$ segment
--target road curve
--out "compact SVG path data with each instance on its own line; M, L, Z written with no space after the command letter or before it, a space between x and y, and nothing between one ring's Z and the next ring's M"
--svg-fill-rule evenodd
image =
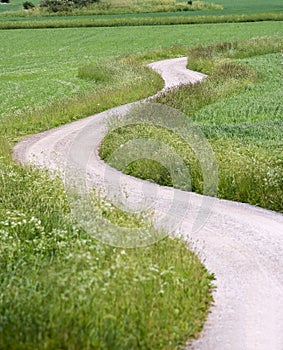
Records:
M207 268L216 274L216 290L214 294L215 303L211 310L201 336L190 344L193 349L208 350L283 350L283 215L246 204L210 198L192 193L175 190L179 203L190 203L190 216L180 218L180 224L173 234L183 232L185 238L204 261ZM107 130L105 120L114 113L124 114L132 105L125 105L73 123L27 138L14 147L14 157L22 163L33 163L38 166L62 170L70 147L74 147L74 141L82 130L90 125L94 132L90 146L94 149L88 168L93 184L102 187L106 180L105 170L108 174L107 181L118 177L127 188L129 193L133 193L134 203L140 194L139 190L142 186L142 194L147 193L157 215L168 210L168 199L174 190L124 175L110 167L101 160L97 150ZM203 75L187 70L185 57L153 63L149 65L163 76L166 88L176 86L181 83L193 82L202 79ZM209 207L209 215L198 230L191 229L205 199ZM153 201L150 197L151 193L157 193Z

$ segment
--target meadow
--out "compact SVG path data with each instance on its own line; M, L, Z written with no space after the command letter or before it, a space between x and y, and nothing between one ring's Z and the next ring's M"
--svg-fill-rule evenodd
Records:
M280 22L252 23L154 27L85 28L37 30L1 30L0 65L1 108L0 115L0 281L0 348L7 349L156 349L178 349L191 337L197 337L202 328L212 301L213 275L207 271L184 242L167 238L147 248L130 250L103 245L81 229L72 217L61 179L49 179L48 174L30 167L22 167L11 160L11 146L24 136L48 129L92 114L119 104L142 98L154 93L162 87L162 79L143 66L149 61L187 54L194 46L261 37L282 37L282 27ZM250 85L253 97L265 86L274 86L269 98L271 108L278 89L276 66L278 54L257 57L256 63L251 56L244 59L253 70L262 65L261 85ZM119 224L122 215L111 204L98 202L101 210ZM211 127L207 122L207 137L212 140L217 130L212 107L210 114ZM123 213L123 222L143 224L142 219ZM224 124L220 126L221 138L231 140L229 129ZM257 143L270 144L264 134ZM248 134L251 140L257 139L257 130ZM232 124L232 132L237 136L246 129L234 131ZM196 115L206 126L200 110ZM271 72L270 80L264 75L267 69ZM227 111L233 110L232 100L227 106ZM230 96L237 100L241 95ZM223 102L218 100L220 110ZM243 109L242 119L247 114Z
M0 114L1 121L0 132L11 138L15 138L56 126L60 124L60 117L56 119L56 113L46 111L43 107L52 106L54 102L73 97L73 102L82 98L81 108L84 109L86 95L93 111L87 110L90 114L112 106L109 99L104 107L96 98L98 89L103 92L109 85L86 80L78 78L78 69L82 66L95 62L108 60L118 56L123 56L131 54L141 54L146 51L162 50L174 45L174 50L157 53L152 52L145 58L147 62L177 55L186 55L188 48L196 45L248 39L253 37L268 36L280 37L282 33L282 27L280 22L264 22L260 23L203 25L186 26L182 25L174 26L134 27L129 30L123 27L115 28L89 28L37 30L32 31L26 30L0 31L1 38L0 57L0 89L4 92L0 96L1 109ZM88 115L76 109L75 114L70 110L66 114L63 109L64 122L70 121ZM162 82L156 77L155 88L149 90L148 95L162 87ZM36 116L39 109L43 115L40 121ZM151 73L147 72L149 79L153 79ZM141 96L134 96L138 99L144 97L145 92ZM57 111L63 108L61 103L59 108L55 106ZM25 112L37 110L35 114ZM29 124L29 118L33 118L33 122ZM128 101L125 95L123 104ZM132 80L125 77L128 83Z

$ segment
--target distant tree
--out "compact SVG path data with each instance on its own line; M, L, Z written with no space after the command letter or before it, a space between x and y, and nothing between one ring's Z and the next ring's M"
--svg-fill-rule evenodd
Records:
M7 4L10 3L10 0L1 0L1 3Z
M40 5L40 7L45 8L49 11L52 12L66 12L72 9L74 4L73 1L69 0L41 0Z

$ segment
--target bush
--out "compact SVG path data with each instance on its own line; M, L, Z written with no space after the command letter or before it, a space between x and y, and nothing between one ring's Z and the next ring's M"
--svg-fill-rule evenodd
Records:
M79 8L88 6L89 5L100 1L98 0L41 0L40 5L40 7L45 8L50 12L66 12L70 11L75 8Z
M73 1L69 0L42 0L40 4L40 7L45 8L49 11L52 12L67 12L71 10L74 6L72 5L74 5Z
M7 4L10 3L10 0L1 0L0 2L3 3Z
M26 1L23 3L23 7L26 11L27 10L34 8L35 6L32 2Z

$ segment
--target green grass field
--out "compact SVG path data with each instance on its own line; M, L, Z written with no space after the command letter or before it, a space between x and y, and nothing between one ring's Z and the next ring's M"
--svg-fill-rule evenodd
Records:
M51 179L43 172L30 168L24 168L11 161L11 146L24 136L84 117L107 108L141 98L154 93L162 87L161 78L140 65L152 60L183 55L195 45L241 40L259 37L282 37L282 26L280 22L263 22L259 23L243 23L139 27L50 29L26 30L1 30L0 67L0 253L0 349L26 349L179 349L189 337L196 337L202 328L212 301L212 276L181 241L165 239L146 249L120 249L102 245L79 227L72 217L62 184L59 179ZM260 157L268 156L264 164L273 159L272 147L279 147L280 128L274 133L275 118L268 123L268 135L262 132L261 124L255 123L251 113L248 123L254 128L245 128L246 108L239 109L240 127L220 117L219 111L225 107L228 116L234 113L234 106L242 101L255 108L258 102L255 96L263 90L268 104L261 103L259 113L266 126L266 111L274 111L279 82L276 67L279 57L276 53L270 55L244 59L244 63L260 71L262 78L259 83L249 87L249 93L230 96L227 103L220 100L198 112L195 117L211 140L219 143L219 149L236 145L238 139L255 144L254 148L260 149ZM115 222L121 222L120 211L98 202L101 210ZM131 215L123 214L123 221L130 222L134 219ZM88 80L86 72L92 67L92 80ZM233 158L242 148L233 148ZM269 80L265 74L266 70L272 74ZM135 222L142 224L140 218L134 218ZM270 147L265 154L262 147ZM274 137L273 144L267 135ZM251 147L247 152L255 151Z
M263 22L261 23L178 26L134 27L130 31L126 28L96 28L36 30L32 31L23 30L9 31L1 31L0 66L0 89L5 92L0 95L1 110L0 115L1 120L0 131L10 137L18 137L16 125L25 121L26 115L22 115L22 111L28 110L41 106L45 106L66 97L72 96L99 88L95 83L83 80L78 78L78 67L99 60L132 53L140 53L147 50L160 49L175 45L190 47L201 43L205 44L231 40L241 40L259 36L282 36L281 22ZM35 132L43 129L38 129L35 124L29 126L27 131L22 126L20 134L24 135L31 132ZM57 120L54 126L61 122ZM51 127L50 123L44 128ZM104 85L99 87L104 89Z

